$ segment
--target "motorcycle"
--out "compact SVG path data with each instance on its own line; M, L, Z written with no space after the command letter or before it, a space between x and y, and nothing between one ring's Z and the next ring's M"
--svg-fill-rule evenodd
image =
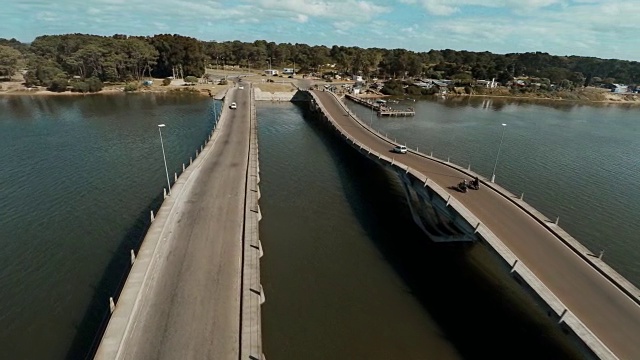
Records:
M461 182L457 185L457 189L461 192L466 193L468 188L468 186L465 181Z

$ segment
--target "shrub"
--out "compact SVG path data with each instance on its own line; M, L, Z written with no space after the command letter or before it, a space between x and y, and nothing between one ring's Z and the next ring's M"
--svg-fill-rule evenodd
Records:
M167 86L171 84L171 79L169 78L164 78L162 82L163 87L164 86Z
M89 92L89 84L86 82L82 81L78 81L76 82L75 82L71 85L73 86L71 91L76 92L86 93Z
M222 79L221 81L220 79L219 85L227 85L228 83L226 79Z
M407 89L407 94L412 95L421 95L421 88L417 86L413 85L410 85Z
M68 80L64 78L57 78L53 80L52 80L50 84L47 88L47 90L57 92L63 92L67 90L68 82Z
M198 82L198 78L194 76L189 76L185 77L185 82L190 83L196 83Z
M86 80L86 84L88 85L88 91L93 93L94 92L98 92L102 90L104 86L102 82L99 78L95 77L92 77Z
M388 95L404 95L404 91L402 82L394 80L390 80L385 83L383 88L381 90L382 93Z
M127 92L131 92L135 91L139 89L139 84L137 83L127 83L124 88L124 91Z

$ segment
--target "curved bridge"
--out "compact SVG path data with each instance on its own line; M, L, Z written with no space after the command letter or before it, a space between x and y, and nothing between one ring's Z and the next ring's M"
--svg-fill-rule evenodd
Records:
M604 359L640 359L640 291L589 251L552 221L506 190L469 170L412 150L404 154L393 154L389 151L397 144L376 132L350 112L338 96L330 92L311 90L312 109L319 112L347 141L361 153L395 172L402 179L414 220L434 241L479 241L489 246L503 262L505 273L509 274L548 309L549 316L568 334L580 344L588 357ZM481 189L462 194L448 187L473 176L481 178Z

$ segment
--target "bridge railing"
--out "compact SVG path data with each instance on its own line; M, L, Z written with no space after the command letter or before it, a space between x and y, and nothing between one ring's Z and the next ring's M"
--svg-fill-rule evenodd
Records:
M392 166L404 171L422 182L439 196L475 229L475 233L489 245L506 263L510 268L510 273L523 281L547 304L557 317L558 324L565 323L572 332L581 339L599 359L618 359L583 322L571 312L568 308L503 242L468 209L439 185L420 172L388 156L379 153L366 146L350 135L332 118L317 96L312 92L310 92L315 102L331 124L349 142L354 146L381 160L388 162ZM400 145L398 142L392 141L370 127L351 112L335 93L331 93L336 100L349 115L355 121L370 132L391 145ZM409 150L413 153L449 166L468 175L477 176L468 170L458 166L415 151ZM486 178L476 175L486 184Z

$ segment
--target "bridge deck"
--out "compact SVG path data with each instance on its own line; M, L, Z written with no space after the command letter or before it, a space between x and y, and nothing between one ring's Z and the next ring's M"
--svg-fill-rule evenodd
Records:
M351 118L343 105L330 92L314 91L329 116L349 135L368 148L390 157L394 156L395 160L420 172L446 190L469 210L501 240L560 300L569 310L583 322L592 333L620 359L640 359L640 342L637 337L640 332L640 307L636 301L622 291L530 215L497 192L484 185L479 191L473 191L463 194L447 188L467 177L458 170L418 154L411 153L396 155L389 153L392 146L390 142L373 133L362 124Z
M250 136L252 129L250 91L229 90L227 103L234 101L239 105L237 110L224 110L220 125L202 153L172 187L172 194L164 202L146 236L96 354L96 359L239 359L241 347L241 303L243 237L245 229L245 200L249 169ZM245 319L245 326L254 326L256 321ZM250 337L254 347L257 340Z

